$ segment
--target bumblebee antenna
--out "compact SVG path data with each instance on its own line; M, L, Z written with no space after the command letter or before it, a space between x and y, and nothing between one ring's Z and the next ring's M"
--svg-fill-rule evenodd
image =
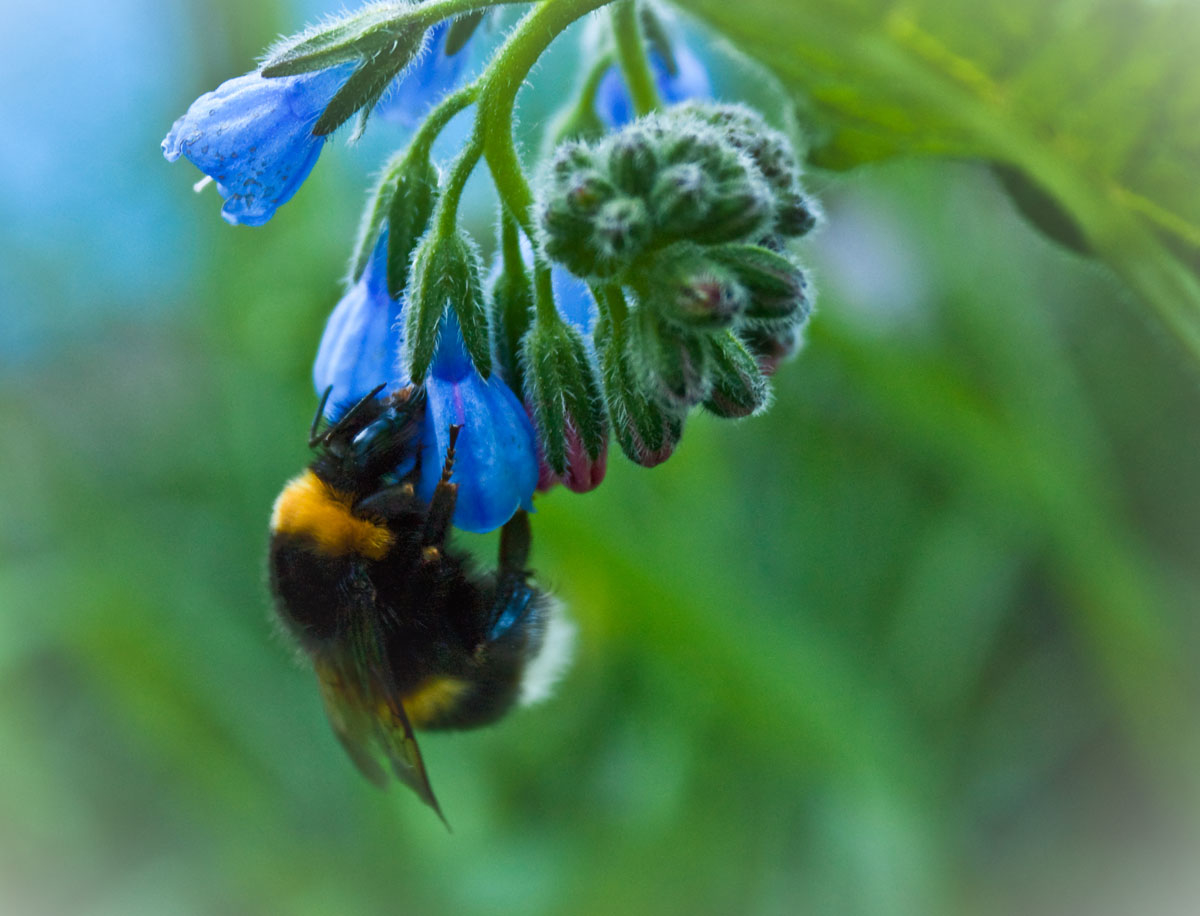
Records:
M346 426L382 391L388 386L386 382L377 386L362 398L332 425L319 435L316 434L317 421L315 420L309 443L310 449L320 444L327 445L335 434ZM326 391L321 403L321 407L318 412L318 418L322 413L332 385Z
M333 385L328 385L324 391L321 398L310 428L309 447L314 448L318 440L318 428L323 417L325 408L332 391Z

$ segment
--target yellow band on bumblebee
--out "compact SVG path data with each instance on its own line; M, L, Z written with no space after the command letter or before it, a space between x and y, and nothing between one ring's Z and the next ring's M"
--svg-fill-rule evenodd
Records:
M357 554L373 560L381 560L393 545L394 537L387 528L353 515L350 497L329 487L309 469L287 484L275 503L271 520L271 532L276 535L292 535L311 541L319 553L331 556Z

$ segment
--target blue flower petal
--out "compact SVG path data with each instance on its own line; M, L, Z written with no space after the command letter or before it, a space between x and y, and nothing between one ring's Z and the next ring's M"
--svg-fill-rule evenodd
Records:
M389 91L377 105L375 113L386 119L410 128L416 127L428 111L458 85L466 70L470 55L466 49L461 49L453 56L445 55L445 46L450 26L450 22L441 22L430 30L427 51L396 78Z
M587 283L559 265L553 265L552 270L552 287L557 309L561 317L579 330L584 336L585 341L591 341L591 334L598 316L598 308Z
M256 226L264 224L294 195L317 161L325 138L312 135L312 126L356 67L352 62L335 67L295 76L266 79L257 71L235 78L198 98L175 124L162 143L163 154L172 163L182 155L216 181L218 190L225 201L221 214L229 223Z
M712 97L712 87L706 68L699 58L683 43L677 42L671 47L677 66L675 75L670 74L662 57L655 49L650 51L649 60L660 96L667 105L695 99L707 99ZM603 77L596 93L595 108L597 114L608 127L620 127L635 119L633 104L619 69L614 65Z
M326 410L328 416L336 413L338 409L359 400L380 384L387 383L391 392L402 386L398 363L403 341L402 303L388 295L386 283L387 235L384 231L362 276L346 293L333 311L326 325L314 364L313 379L318 395L333 386Z
M449 442L450 426L461 425L451 480L459 485L454 523L460 529L481 533L491 531L508 521L519 506L532 510L532 495L538 481L536 442L533 426L516 396L496 374L485 380L472 368L464 374L456 352L442 363L437 357L426 381L427 411L422 434L422 451L418 494L428 502L440 478ZM443 321L439 351L462 349L461 331L452 312ZM439 373L439 365L450 372L446 375Z

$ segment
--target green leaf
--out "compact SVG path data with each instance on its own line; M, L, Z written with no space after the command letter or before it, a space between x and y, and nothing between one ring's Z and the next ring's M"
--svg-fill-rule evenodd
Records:
M773 0L679 0L688 8L774 72L795 100L812 115L817 131L811 159L821 167L843 169L896 156L929 155L992 160L1019 172L1052 202L1079 231L1079 240L1114 269L1198 361L1200 351L1200 194L1195 193L1195 176L1200 163L1200 68L1195 67L1195 36L1200 33L1200 6L1181 0L1076 0L1066 3L1020 0L982 4L932 0L795 0L786 4Z

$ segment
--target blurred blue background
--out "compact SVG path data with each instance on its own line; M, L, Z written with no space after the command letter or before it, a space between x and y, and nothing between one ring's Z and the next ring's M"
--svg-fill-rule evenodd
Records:
M651 472L614 457L606 484L585 497L559 491L538 500L534 564L565 600L580 628L578 661L553 700L483 732L426 738L426 757L454 833L399 789L381 795L355 774L325 724L314 680L273 631L263 573L267 513L278 488L306 461L305 434L314 405L308 373L324 319L335 300L370 175L404 136L384 123L353 148L336 141L299 195L260 231L225 226L214 191L193 195L194 169L162 160L158 142L194 97L245 69L273 38L324 11L319 3L116 0L7 8L0 43L0 363L0 911L18 913L577 913L1196 913L1200 895L1191 870L1200 823L1195 665L1200 558L1200 392L1195 371L1100 265L1059 248L1027 224L985 166L916 160L809 178L829 213L827 229L805 249L821 295L805 352L778 374L773 411L736 425L695 416L675 458ZM522 99L527 129L550 117L572 60L568 35ZM710 59L721 92L763 92L762 79L721 52ZM473 226L492 223L484 191L474 198Z

